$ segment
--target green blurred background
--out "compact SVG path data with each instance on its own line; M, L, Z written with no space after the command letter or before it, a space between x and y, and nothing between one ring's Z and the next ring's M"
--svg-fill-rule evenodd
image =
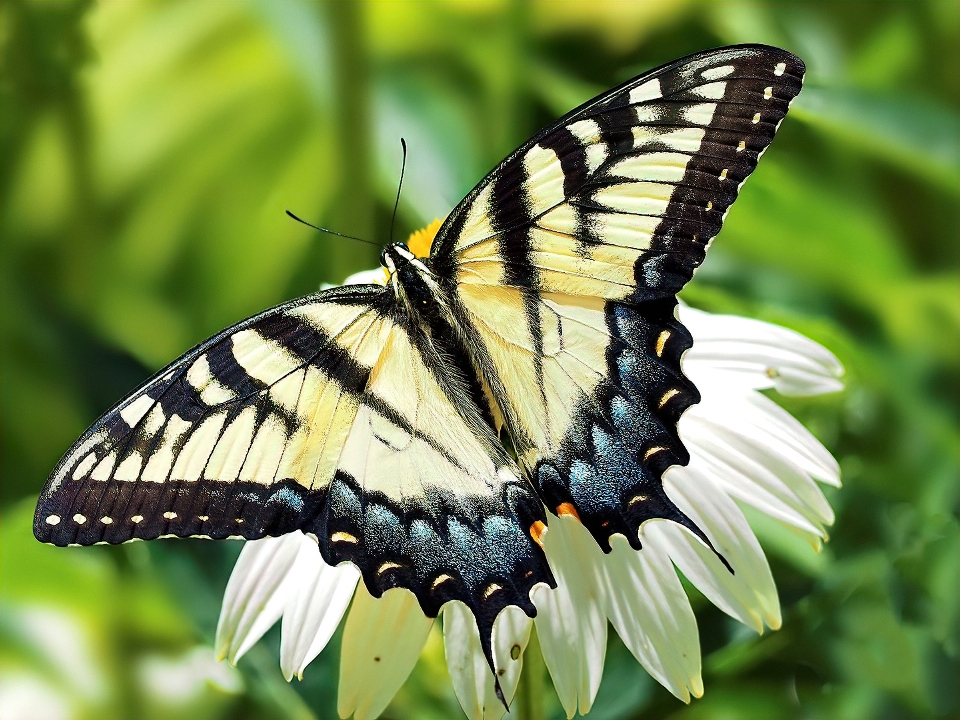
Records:
M819 555L775 522L752 518L774 569L784 609L784 629L756 637L693 593L704 656L705 698L685 707L651 681L614 636L593 718L950 718L958 716L958 362L960 227L960 10L957 2L444 2L113 2L4 0L0 6L0 208L2 487L0 542L0 703L8 717L46 718L335 718L338 638L294 685L281 680L275 630L234 668L214 662L210 648L222 593L239 544L168 540L113 548L53 549L33 541L32 506L49 470L78 433L138 382L196 342L249 314L376 264L375 248L317 234L283 216L285 208L341 231L385 242L399 168L399 136L411 147L397 237L444 215L489 168L533 132L594 94L665 61L723 43L766 42L793 50L808 63L807 85L684 298L703 308L764 318L796 328L833 349L847 367L847 390L825 398L785 402L840 459L845 486L828 494L839 515L831 541ZM414 674L385 714L393 718L459 718L436 631ZM545 703L552 717L562 716L551 689Z

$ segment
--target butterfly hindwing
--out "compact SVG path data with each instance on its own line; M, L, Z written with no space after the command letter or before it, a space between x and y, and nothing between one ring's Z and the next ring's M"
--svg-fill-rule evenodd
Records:
M691 526L663 493L660 477L667 467L689 461L675 429L682 410L699 399L695 389L682 375L679 360L692 341L675 317L676 295L702 261L740 187L772 139L802 83L803 63L789 52L762 46L742 46L701 53L653 70L576 109L514 152L468 195L439 230L430 259L470 340L520 458L551 508L570 502L604 547L613 532L622 532L637 546L637 527L647 517L671 517Z
M427 614L435 615L445 600L465 601L487 630L502 607L514 603L533 613L528 592L536 582L553 582L531 528L547 519L533 489L484 421L461 379L403 313L398 313L390 290L372 285L329 290L276 308L230 328L183 356L102 417L68 452L50 478L39 500L34 526L37 539L59 545L113 543L171 535L256 538L299 530L317 535L320 552L330 565L350 560L360 568L369 591L377 596L392 586L413 590Z

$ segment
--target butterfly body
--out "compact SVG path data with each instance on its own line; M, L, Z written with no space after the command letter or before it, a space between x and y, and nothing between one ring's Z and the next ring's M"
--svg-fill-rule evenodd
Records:
M618 533L639 549L641 523L659 517L679 523L710 546L706 535L666 496L661 479L666 469L690 459L677 433L677 420L700 397L680 367L692 337L675 317L676 293L693 276L742 184L768 146L802 83L803 63L788 52L763 46L739 46L700 53L652 70L579 107L513 152L458 205L440 227L427 257L418 257L402 242L382 251L387 284L334 288L270 309L205 341L146 382L95 423L63 457L41 494L33 528L38 539L59 545L151 539L165 535L257 538L300 530L314 535L326 563L353 562L374 597L395 586L411 590L429 616L450 600L460 600L474 612L491 668L490 634L495 617L508 604L536 613L529 594L537 584L556 585L540 543L551 514L575 514L605 551Z

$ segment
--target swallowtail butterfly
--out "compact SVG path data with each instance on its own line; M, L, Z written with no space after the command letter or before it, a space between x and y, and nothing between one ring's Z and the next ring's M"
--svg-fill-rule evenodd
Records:
M579 107L523 144L477 185L439 227L428 256L418 257L403 243L390 244L381 255L388 283L328 289L268 310L211 337L159 372L99 419L63 457L41 493L33 525L37 539L57 545L115 543L168 536L253 539L301 530L315 535L326 563L354 562L374 597L395 586L412 590L426 615L435 616L446 601L461 600L474 612L490 665L493 618L512 604L533 615L530 591L537 583L556 585L539 542L550 513L576 514L604 550L615 532L639 548L638 527L650 518L668 518L707 538L666 496L660 478L669 466L689 462L676 430L680 414L699 398L679 363L692 338L676 318L677 292L691 279L740 188L763 154L801 87L804 65L795 55L772 47L746 45L697 53L638 76Z

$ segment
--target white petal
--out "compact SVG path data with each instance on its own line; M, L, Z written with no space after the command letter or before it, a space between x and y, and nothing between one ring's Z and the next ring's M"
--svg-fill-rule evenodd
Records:
M648 538L647 530L653 523L648 522L641 527L640 534L643 550L635 551L621 534L611 537L612 552L605 556L604 565L607 581L607 613L613 626L627 647L650 674L679 699L688 703L691 693L698 698L704 693L700 671L700 650L696 619L672 563L655 538Z
M715 478L724 489L739 500L759 507L758 502L777 509L774 515L809 532L812 523L814 531L823 534L823 525L833 523L833 511L814 479L814 475L832 482L839 482L839 471L831 472L814 452L822 447L812 435L792 435L777 413L768 411L777 406L765 398L758 396L766 405L725 394L718 397L715 393L684 415L680 422L680 434L692 455L705 457L706 464L716 472ZM806 520L806 524L788 516L797 514Z
M805 511L779 477L756 464L745 473L739 468L698 452L693 455L701 471L705 475L732 498L745 505L752 506L764 514L789 526L794 532L807 538L816 549L828 535L821 523L810 519L810 513ZM768 492L762 482L766 480L779 485L783 493L788 495L787 499L774 492Z
M543 657L568 718L572 718L575 712L586 714L592 706L601 680L606 649L606 627L604 585L599 575L604 555L594 539L578 520L568 515L559 517L549 516L549 527L542 537L545 552L558 584L556 590L539 584L533 592L532 599L538 611L535 621Z
M423 648L434 620L424 616L415 596L406 589L396 588L386 591L380 599L373 598L361 582L357 587L343 632L338 701L338 711L342 719L354 714L355 720L371 720L381 714L412 671Z
M645 532L652 542L665 549L683 573L712 602L730 615L759 632L763 632L763 622L775 630L782 624L776 587L765 556L741 509L698 468L695 460L688 467L672 467L664 476L664 487L668 495L703 531L734 570L732 574L702 541L680 525L666 521L651 522Z
M836 460L824 446L796 419L772 400L759 393L751 393L744 398L745 404L741 411L742 416L751 426L764 433L764 443L775 445L783 456L820 481L836 487L840 486L840 468Z
M720 374L724 383L755 389L775 388L786 395L810 395L840 390L844 386L838 379L843 373L842 366L832 353L797 332L765 322L735 316L710 314L681 305L678 316L694 336L694 345L684 358L682 367L698 387Z
M284 676L289 682L295 674L302 679L304 669L324 648L335 631L352 598L360 576L358 569L350 563L344 563L336 567L331 567L324 562L315 543L302 545L300 555L297 560L296 571L302 579L297 591L289 595L283 613L281 629L280 662Z
M360 271L347 277L343 284L345 285L362 284L371 284L386 285L386 276L383 268L375 269Z
M282 536L246 542L237 560L226 588L216 635L216 651L218 659L228 658L234 664L280 618L288 595L298 587L300 578L291 572L302 544L311 542L299 531Z
M464 712L470 720L500 720L506 712L495 692L493 677L483 653L476 622L472 613L462 602L454 601L443 605L443 627L445 654L455 692ZM515 694L523 664L523 653L528 643L533 621L515 606L508 606L495 619L493 629L493 653L502 691L507 702L511 703Z

